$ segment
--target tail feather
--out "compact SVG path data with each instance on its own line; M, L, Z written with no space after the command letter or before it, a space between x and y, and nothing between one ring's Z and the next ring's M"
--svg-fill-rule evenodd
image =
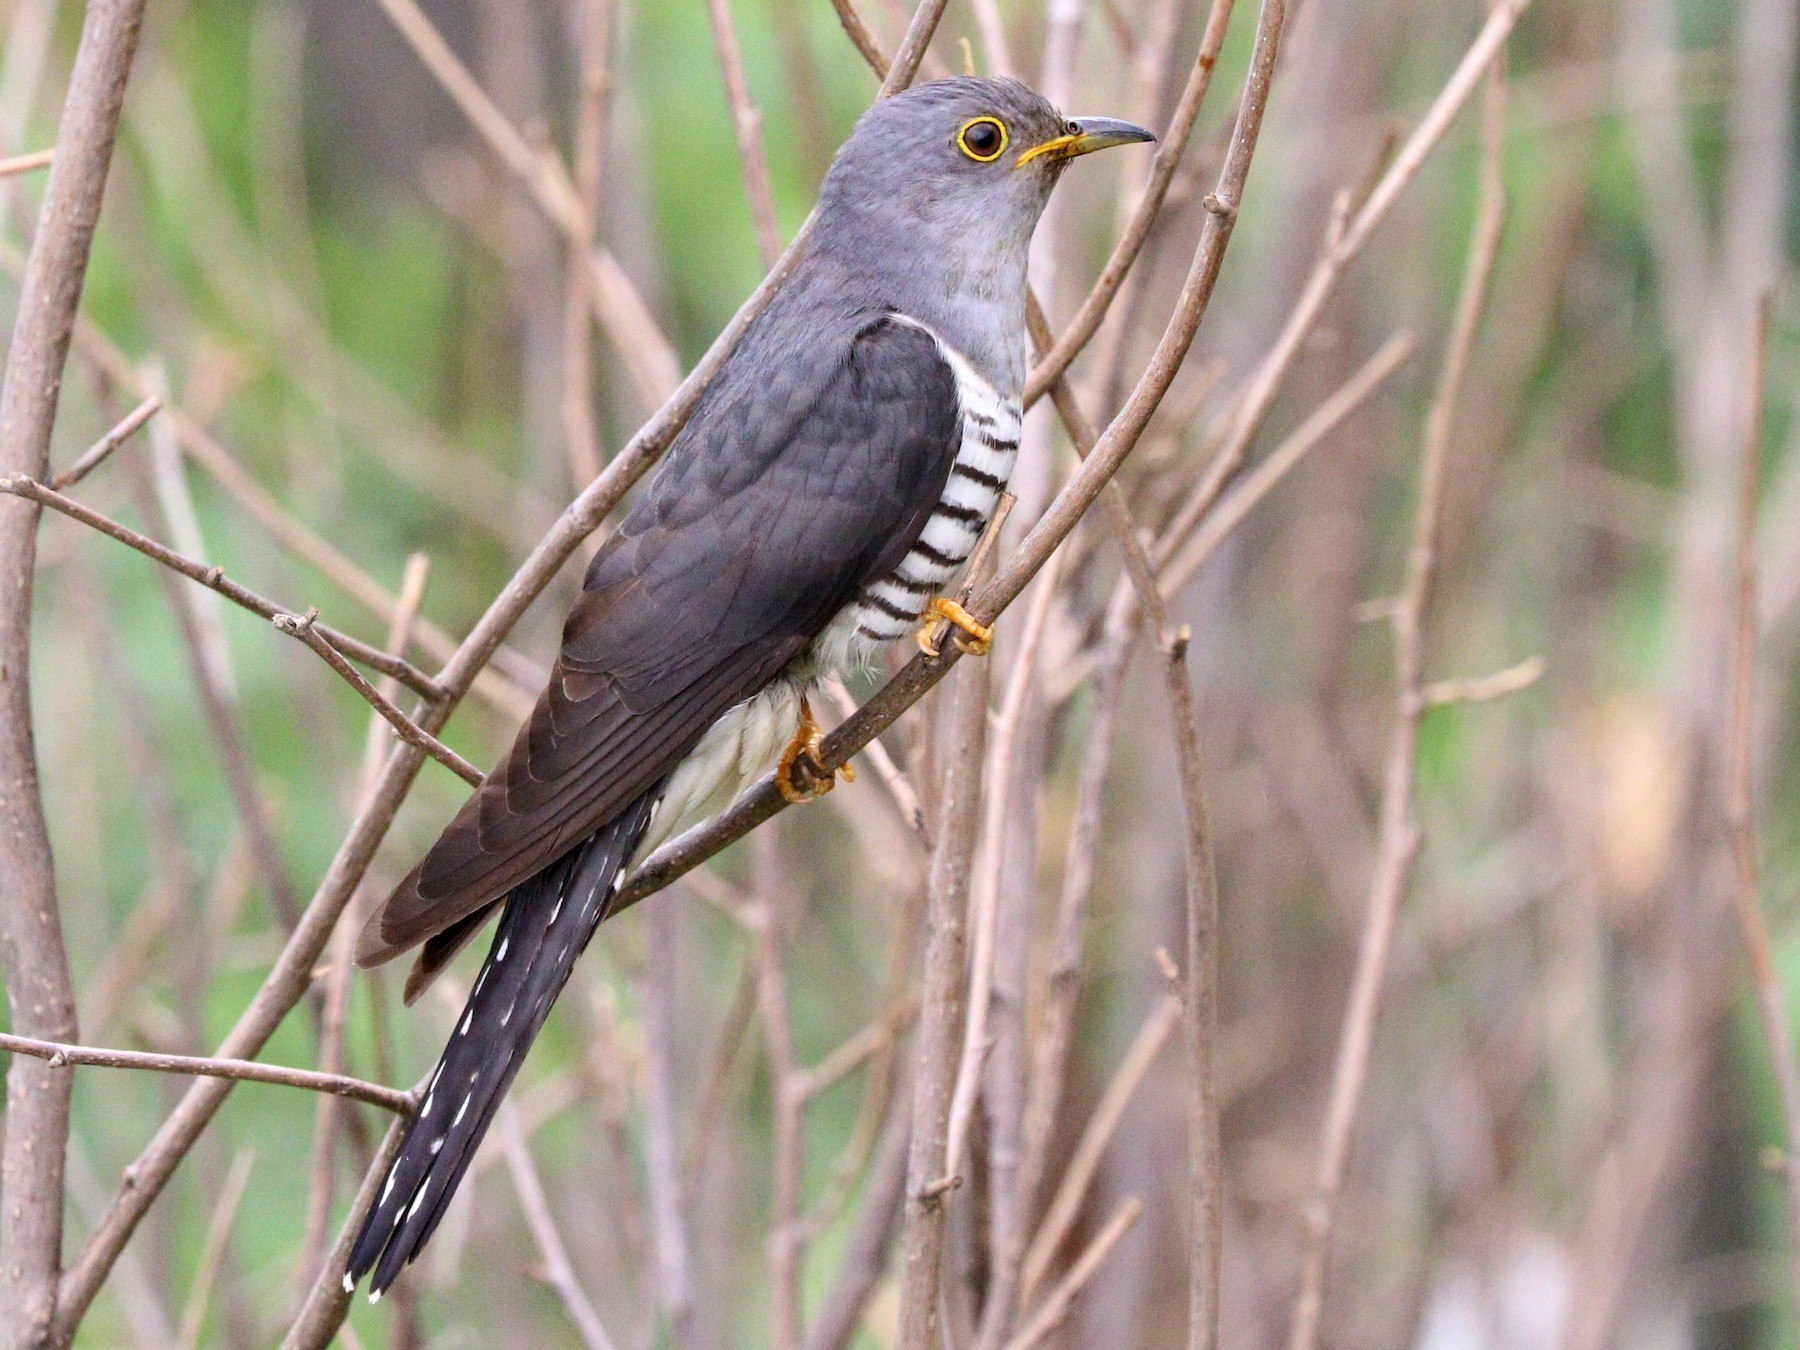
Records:
M351 1254L345 1283L351 1288L372 1270L371 1295L377 1298L428 1241L575 962L610 907L620 872L648 825L657 797L651 792L507 897L490 952L375 1204L363 1224Z

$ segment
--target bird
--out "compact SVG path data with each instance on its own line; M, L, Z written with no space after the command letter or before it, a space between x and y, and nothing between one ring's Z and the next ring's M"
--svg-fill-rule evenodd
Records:
M1066 165L1091 151L1156 139L1147 129L1113 118L1066 117L1023 82L963 75L922 84L873 104L833 157L798 261L701 397L643 493L589 563L545 689L506 754L361 931L355 959L368 967L420 947L404 995L410 1004L497 912L490 950L347 1260L346 1292L368 1277L375 1300L427 1244L549 1011L635 860L719 809L771 769L786 799L803 802L832 788L807 694L821 678L866 667L886 644L913 636L930 652L943 631L971 654L985 653L992 633L947 596L998 505L1019 449L1026 368L1027 261L1032 234Z

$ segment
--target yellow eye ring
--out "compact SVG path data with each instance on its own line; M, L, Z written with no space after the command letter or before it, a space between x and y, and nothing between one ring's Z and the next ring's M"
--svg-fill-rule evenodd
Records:
M1005 123L993 116L980 116L969 120L962 125L956 136L956 145L966 156L980 163L990 163L1000 158L1007 150L1010 137Z

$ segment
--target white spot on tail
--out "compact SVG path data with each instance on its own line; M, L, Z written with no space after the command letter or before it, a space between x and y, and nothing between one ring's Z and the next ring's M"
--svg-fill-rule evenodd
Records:
M452 1128L459 1124L466 1112L471 1100L470 1096L465 1096L452 1122Z
M378 1304L382 1297L382 1291L376 1290L371 1292L368 1302L372 1305Z
M343 1278L342 1285L343 1289L346 1294L350 1294L354 1292L355 1286L355 1282L347 1272Z
M497 964L505 959L510 941L510 935L502 938L500 943L494 954L494 962Z

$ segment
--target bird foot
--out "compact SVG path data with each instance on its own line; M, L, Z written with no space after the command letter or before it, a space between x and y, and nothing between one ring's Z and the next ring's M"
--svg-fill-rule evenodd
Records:
M926 612L929 617L916 634L917 646L926 655L933 658L940 656L942 637L936 628L940 621L957 630L954 639L960 650L969 655L985 656L991 647L993 632L992 627L981 624L959 603L941 596L931 600Z
M846 763L833 774L825 770L820 751L824 733L813 716L808 700L802 698L798 727L778 762L775 778L776 786L785 800L791 804L802 804L822 796L834 788L840 775L845 782L853 782L856 776L854 768Z

